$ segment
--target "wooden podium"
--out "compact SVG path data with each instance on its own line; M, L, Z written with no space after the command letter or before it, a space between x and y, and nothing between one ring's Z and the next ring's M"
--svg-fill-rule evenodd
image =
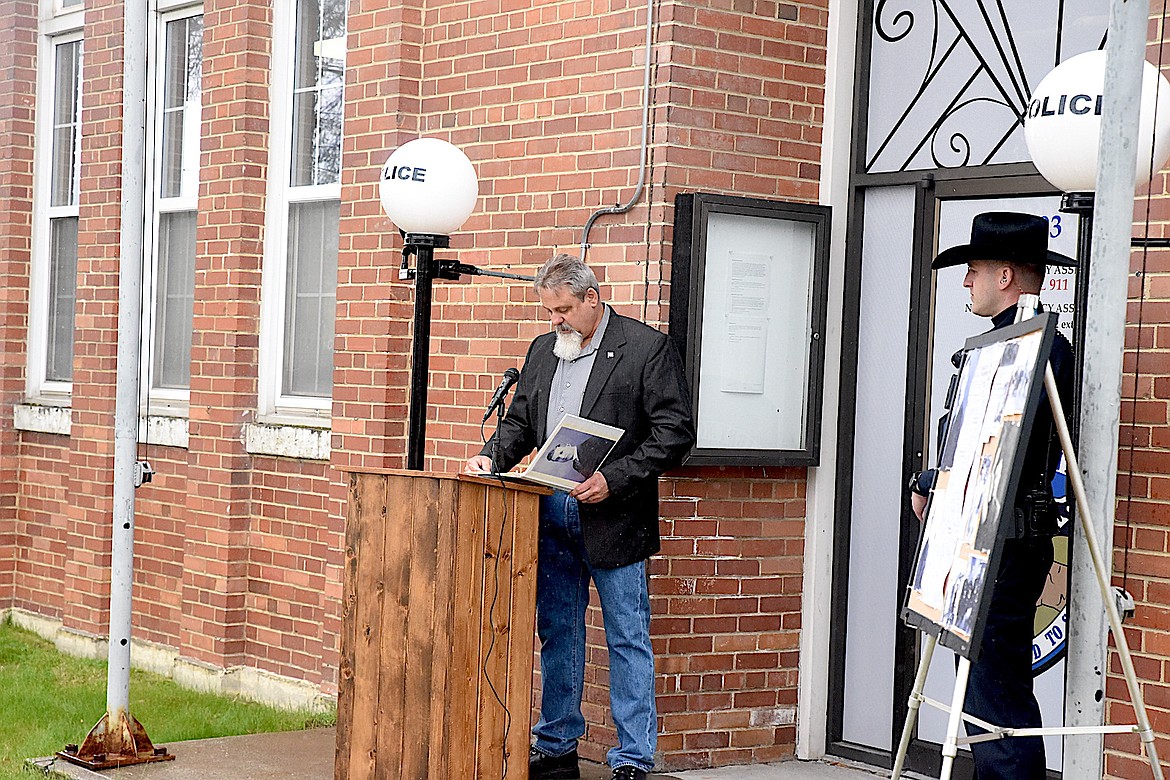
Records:
M526 778L532 689L539 496L550 490L533 485L415 471L380 470L349 474L335 780L370 778L427 779Z

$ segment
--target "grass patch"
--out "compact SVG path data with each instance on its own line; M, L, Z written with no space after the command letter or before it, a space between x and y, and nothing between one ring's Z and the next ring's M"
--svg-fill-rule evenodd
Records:
M0 721L0 780L29 780L33 777L23 766L26 758L50 755L68 743L81 743L91 727L106 713L106 662L69 657L58 652L52 644L7 622L0 625L0 712L6 716ZM185 690L166 677L132 669L130 687L130 712L142 723L156 746L185 740L301 729L334 724L334 713L285 712L246 700Z

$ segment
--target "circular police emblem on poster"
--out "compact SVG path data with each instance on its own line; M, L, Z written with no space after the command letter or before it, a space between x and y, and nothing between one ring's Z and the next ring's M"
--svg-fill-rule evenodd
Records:
M1062 456L1052 487L1059 514L1059 531L1053 539L1054 559L1047 581L1036 607L1032 653L1033 657L1033 675L1038 676L1056 664L1064 657L1067 647L1067 589L1071 524L1067 497L1065 464Z

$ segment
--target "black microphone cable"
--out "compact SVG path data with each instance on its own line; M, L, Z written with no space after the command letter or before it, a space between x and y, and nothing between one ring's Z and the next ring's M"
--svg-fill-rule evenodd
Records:
M488 625L491 635L489 645L481 663L480 671L492 694L504 713L504 730L501 748L502 754L502 771L501 778L506 778L508 765L508 739L511 728L511 714L504 700L499 693L488 672L488 665L496 643L495 612L499 594L499 573L502 547L508 520L508 503L506 493L502 493L502 512L499 535L494 557L493 572L493 590L488 612ZM493 478L500 483L501 488L506 490L507 482L500 473L496 473L495 448L498 444L498 439L492 450L492 473L488 478ZM489 444L485 432L486 421L490 414L484 417L480 427L481 439L485 445ZM487 503L488 499L485 493L485 522L489 516ZM513 627L509 626L510 634Z

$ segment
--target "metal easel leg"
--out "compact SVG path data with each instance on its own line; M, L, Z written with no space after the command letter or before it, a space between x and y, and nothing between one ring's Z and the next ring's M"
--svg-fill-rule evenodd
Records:
M1106 609L1107 615L1135 712L1139 736L1146 749L1155 780L1164 780L1154 741L1154 734L1148 717L1107 573L1092 523L1080 468L1073 448L1062 405L1050 364L1045 367L1044 381L1053 417L1066 461L1066 472L1077 502L1077 512Z
M898 780L901 774L923 698L922 696L933 653L937 645L938 640L936 636L927 634L922 649L922 654L911 694L908 700L908 710L896 756L891 779Z
M962 717L971 663L967 658L960 657L957 667L956 678L949 715L946 739L942 748L942 763L940 775L940 780L950 780L954 760L957 755L959 730L962 726Z

